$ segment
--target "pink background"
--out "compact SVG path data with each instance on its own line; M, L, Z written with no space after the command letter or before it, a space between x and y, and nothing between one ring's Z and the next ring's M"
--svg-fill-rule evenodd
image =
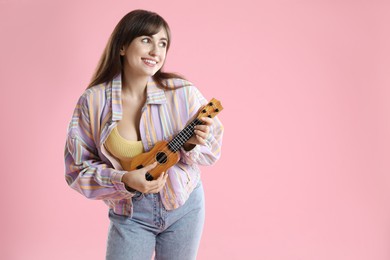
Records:
M390 5L388 1L360 0L232 1L213 0L183 1L105 1L101 0L87 1L0 0L1 159L3 167L0 179L1 215L1 259L104 259L108 222L106 205L100 201L90 201L67 187L64 179L63 150L67 125L77 99L87 85L108 38L115 25L130 10L141 8L159 12L169 23L173 33L173 41L166 66L166 70L179 72L195 83L208 99L214 97L222 101L225 110L219 115L225 126L223 156L214 167L203 167L203 180L206 194L207 218L198 259L333 260L390 260L390 29Z

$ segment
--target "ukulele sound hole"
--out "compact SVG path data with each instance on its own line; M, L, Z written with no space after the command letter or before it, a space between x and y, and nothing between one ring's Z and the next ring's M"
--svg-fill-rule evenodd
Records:
M163 152L158 152L156 155L156 159L158 163L163 164L167 162L167 155Z

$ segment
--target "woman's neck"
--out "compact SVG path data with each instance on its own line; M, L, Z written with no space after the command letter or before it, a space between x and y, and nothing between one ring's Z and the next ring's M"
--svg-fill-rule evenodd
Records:
M122 76L122 93L127 96L142 98L145 97L146 92L146 88L149 76L139 76L123 73Z

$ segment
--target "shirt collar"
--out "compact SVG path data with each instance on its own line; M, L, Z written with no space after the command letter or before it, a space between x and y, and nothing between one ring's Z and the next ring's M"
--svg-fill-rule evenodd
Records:
M111 86L112 108L112 121L122 120L122 108L121 95L122 83L121 72L112 80ZM167 103L164 90L158 87L157 82L150 76L147 83L147 97L146 104L163 104Z

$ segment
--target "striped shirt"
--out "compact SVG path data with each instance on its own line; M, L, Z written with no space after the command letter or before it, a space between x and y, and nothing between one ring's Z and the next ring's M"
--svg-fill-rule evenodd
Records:
M121 179L125 172L117 159L110 155L103 144L122 116L121 89L121 74L118 74L112 81L94 86L86 90L81 96L78 101L68 128L68 133L65 148L65 174L68 185L88 198L102 200L117 214L132 216L132 197L135 193L127 190ZM195 86L186 80L178 79L169 79L164 81L165 89L157 88L157 83L150 77L147 84L147 99L141 111L140 130L142 143L146 152L150 150L156 142L163 140L170 140L185 127L187 123L207 101ZM200 171L198 165L210 165L216 162L220 156L223 131L223 126L218 118L214 117L205 145L198 145L188 152L181 148L179 162L168 170L168 178L164 187L160 192L161 198L165 208L171 210L179 207L184 204L200 179Z

